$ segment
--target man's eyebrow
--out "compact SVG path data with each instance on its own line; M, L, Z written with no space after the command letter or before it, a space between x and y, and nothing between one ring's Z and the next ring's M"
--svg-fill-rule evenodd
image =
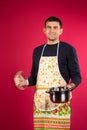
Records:
M51 27L51 25L47 25L47 27Z
M59 27L57 26L52 26L55 27Z
M47 27L59 27L55 25L54 26L48 25L47 25Z

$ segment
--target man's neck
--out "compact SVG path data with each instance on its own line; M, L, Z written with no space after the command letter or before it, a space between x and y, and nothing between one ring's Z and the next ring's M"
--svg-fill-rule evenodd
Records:
M59 43L59 40L55 40L57 41L47 41L47 44L54 44Z

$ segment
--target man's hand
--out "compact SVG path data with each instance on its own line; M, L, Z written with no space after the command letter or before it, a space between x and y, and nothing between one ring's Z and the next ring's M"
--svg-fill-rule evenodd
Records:
M71 83L67 84L67 86L68 88L73 90L75 88L75 84L74 83Z
M14 77L14 82L16 87L21 90L24 90L28 85L27 79L25 79L22 75L20 71L20 73L18 72Z
M73 90L75 88L75 84L74 83L70 83L66 86L70 89ZM69 100L73 99L72 98L72 92L70 90L70 96Z

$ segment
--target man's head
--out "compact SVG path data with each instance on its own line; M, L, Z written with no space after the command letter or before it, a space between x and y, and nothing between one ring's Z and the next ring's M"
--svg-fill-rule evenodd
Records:
M47 42L50 43L55 43L59 41L59 37L62 33L63 31L62 27L62 23L60 19L56 17L52 16L53 17L50 17L45 20L44 27L44 32L47 38Z
M46 23L49 22L58 22L61 28L62 28L62 21L58 18L54 16L50 16L52 17L49 17L45 20L44 25L46 28Z

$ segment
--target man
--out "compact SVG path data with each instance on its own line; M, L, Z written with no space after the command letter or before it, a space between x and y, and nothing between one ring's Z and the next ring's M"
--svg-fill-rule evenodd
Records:
M62 24L61 20L59 18L52 16L54 17L50 17L45 20L44 27L43 31L46 36L47 40L46 44L44 44L34 49L33 54L33 61L31 73L30 77L27 79L24 78L21 74L22 73L17 73L14 78L14 80L15 84L18 89L23 90L28 86L31 86L36 85L36 89L34 97L34 129L37 130L70 130L70 117L71 113L70 104L70 99L68 102L64 103L53 103L50 99L49 94L46 93L46 91L50 89L52 87L62 86L66 86L72 89L72 90L76 88L80 83L81 81L81 76L78 61L75 49L70 45L67 43L60 41L59 38L63 31Z

